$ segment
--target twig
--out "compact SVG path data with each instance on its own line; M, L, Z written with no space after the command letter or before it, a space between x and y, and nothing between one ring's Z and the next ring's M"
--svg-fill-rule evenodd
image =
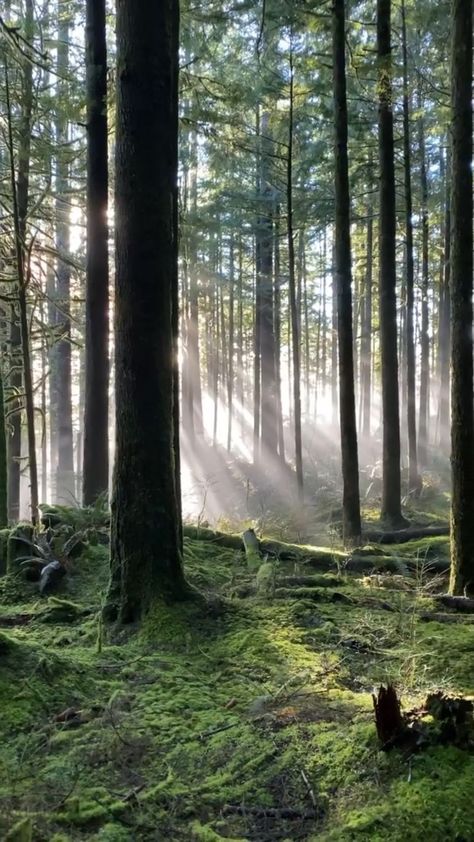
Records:
M270 808L248 807L241 805L234 805L226 804L222 809L223 815L250 815L257 818L284 819L297 819L305 821L317 818L321 815L317 810L306 811L298 808Z
M311 786L306 774L302 768L301 772L301 776L305 785L307 789L307 793L310 798L314 808L316 808L316 800L314 792Z
M214 735L225 731L237 726L240 723L237 721L232 723L221 726L218 728L210 730L203 732L199 735L199 740L203 740Z

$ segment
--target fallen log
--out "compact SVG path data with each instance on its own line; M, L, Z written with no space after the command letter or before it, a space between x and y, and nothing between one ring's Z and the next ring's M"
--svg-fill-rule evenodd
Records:
M298 563L322 572L333 571L340 568L347 572L368 573L372 571L381 572L403 573L419 568L419 560L407 557L397 558L391 555L379 555L371 547L354 550L350 553L337 549L320 548L309 545L300 545L266 539L259 539L258 544L262 560L266 555L284 562ZM244 552L243 536L239 534L225 533L203 527L184 525L184 537L188 539L208 542L232 550ZM421 530L402 530L397 533L368 533L363 536L368 542L374 540L374 535L406 535L410 532L410 537L405 537L401 541L408 541L420 536ZM446 572L449 568L449 562L443 559L434 559L429 561L429 568L435 573ZM430 531L422 530L425 536L439 537L439 530L444 530L444 527L430 527Z
M462 596L453 596L446 594L442 594L440 595L430 595L432 599L445 607L450 608L461 613L474 613L474 599Z
M410 527L406 529L391 531L371 530L364 532L363 536L364 540L381 544L387 544L406 543L412 540L418 540L424 538L449 536L450 532L449 524L440 526L434 526L414 528Z

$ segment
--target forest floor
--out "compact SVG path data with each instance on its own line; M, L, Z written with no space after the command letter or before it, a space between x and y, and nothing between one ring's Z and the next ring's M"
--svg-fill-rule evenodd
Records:
M187 538L184 545L188 579L210 598L208 611L193 605L159 606L140 629L126 630L110 639L99 618L108 575L108 547L89 544L75 563L60 596L39 599L36 586L3 578L0 590L0 837L20 842L92 839L108 842L143 840L260 840L474 840L474 754L470 747L431 741L405 749L380 750L375 729L372 692L382 681L395 683L405 710L419 706L431 690L466 696L474 693L474 617L440 607L430 595L447 587L441 575L433 570L449 557L448 538L425 539L382 549L396 561L395 573L351 574L334 547L332 569L319 570L300 561L274 563L258 573L250 571L242 552ZM438 501L435 516L419 515L422 522L442 516L443 502Z

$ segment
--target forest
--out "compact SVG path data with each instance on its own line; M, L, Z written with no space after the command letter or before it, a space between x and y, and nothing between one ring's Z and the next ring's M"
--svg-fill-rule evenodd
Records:
M472 0L1 0L0 10L0 839L11 842L216 842L381 841L474 842L474 491Z

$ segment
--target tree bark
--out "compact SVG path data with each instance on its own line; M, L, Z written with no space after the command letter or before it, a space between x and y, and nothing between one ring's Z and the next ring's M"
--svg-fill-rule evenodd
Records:
M58 376L57 382L58 459L57 470L56 495L59 502L70 505L75 495L72 417L71 381L72 377L71 364L70 282L71 274L69 263L70 255L70 218L68 142L69 137L68 122L62 107L57 106L56 129L58 148L56 167L56 249L58 254L57 277L57 300L62 326L61 335L56 354ZM60 0L58 8L59 17L57 70L58 74L58 97L67 97L67 84L66 80L69 64L70 11L68 1Z
M344 538L352 542L360 542L361 529L358 452L354 382L352 307L352 268L350 226L350 204L348 158L348 127L345 60L345 0L333 0L333 78L335 134L335 273L337 288L339 368L339 395L343 490L343 522Z
M451 549L452 554L450 592L457 596L474 589L474 444L472 306L473 284L473 256L472 131L472 0L452 0L453 43L452 48L452 238L451 285L452 338L451 342L452 398L451 454L452 468Z
M294 93L294 73L292 44L290 44L290 86L289 125L287 166L287 228L289 271L289 289L293 362L293 389L295 456L298 499L303 500L304 488L302 450L301 415L301 377L300 354L300 338L296 288L295 257L293 222L293 145Z
M430 344L429 331L429 305L428 301L429 287L429 229L428 206L428 185L425 144L425 135L423 117L420 115L418 122L418 131L420 162L421 210L422 244L421 312L420 353L420 384L419 409L418 453L421 466L426 466L427 462L429 411ZM419 90L418 95L418 108L420 112L423 106L423 99Z
M393 122L392 101L391 20L391 0L377 0L377 37L379 106L380 201L379 259L380 329L383 424L383 481L381 518L395 528L404 522L401 510L400 442L396 294L396 223Z
M123 622L137 620L159 598L179 598L186 594L180 547L181 525L177 486L177 461L175 453L176 397L175 335L176 331L177 235L177 37L179 6L177 0L154 4L144 0L117 0L117 71L116 214L115 366L116 370L116 457L113 486L111 536L111 579L108 616L117 616Z
M87 95L87 230L85 378L84 446L83 469L83 505L92 505L97 497L108 490L109 481L108 398L109 376L109 288L108 265L108 226L107 221L108 199L107 86L106 19L105 0L86 0L86 73Z
M414 265L413 242L413 215L411 169L410 116L407 40L405 2L402 0L402 40L403 62L403 131L405 199L405 228L406 232L405 253L406 275L406 322L405 326L406 340L405 354L406 358L406 394L409 474L408 481L408 492L412 493L418 489L420 481L418 474L416 422L415 359L414 330Z

